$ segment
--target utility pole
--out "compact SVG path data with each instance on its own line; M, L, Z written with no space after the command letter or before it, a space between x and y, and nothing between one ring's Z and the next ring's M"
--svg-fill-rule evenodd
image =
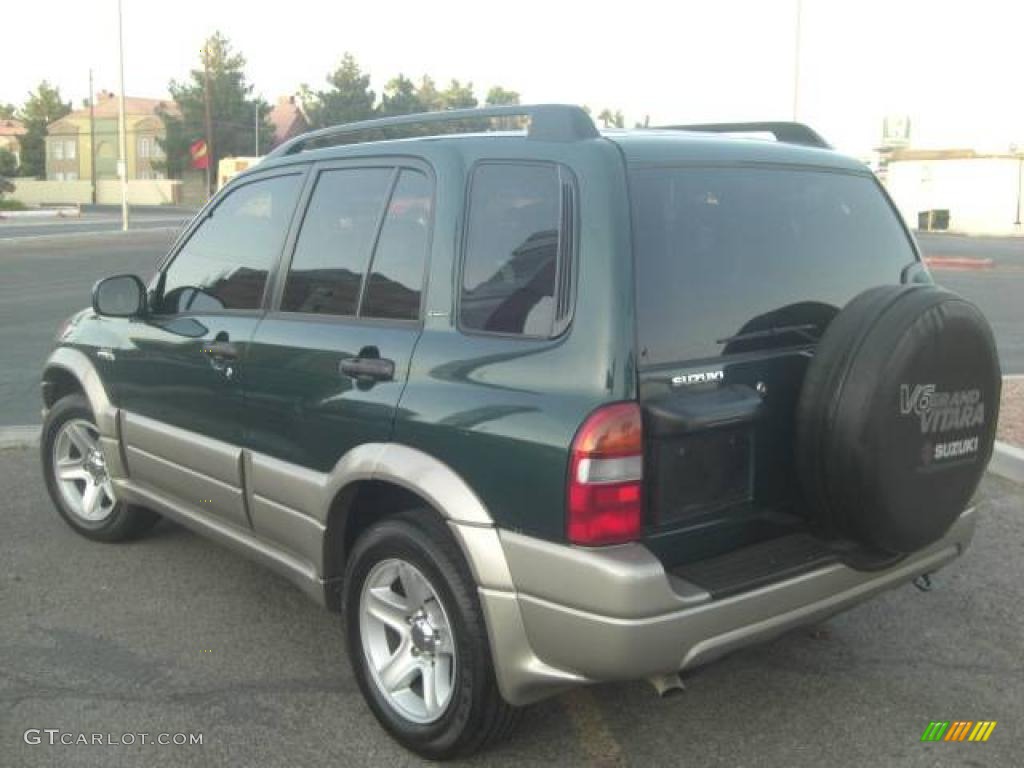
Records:
M91 201L94 206L97 201L97 194L96 185L97 177L95 161L95 125L94 102L94 95L93 72L90 67L89 74L89 99L90 121L90 169L91 191Z
M792 119L794 122L798 121L800 81L801 57L801 52L802 0L796 0L796 16L795 33L794 56L794 72L792 102Z
M214 160L213 135L212 131L211 112L210 76L209 67L209 53L208 48L204 47L203 52L204 74L204 93L205 127L207 155L207 160L205 177L207 198L212 194L211 177L211 166Z
M259 145L260 123L259 104L258 102L254 105L255 119L255 148L254 157L260 157Z
M122 230L127 231L129 227L128 193L127 172L127 149L125 99L124 72L123 28L122 17L122 2L118 0L119 66L120 87L119 110L119 133L120 155L118 169L121 180L122 214Z

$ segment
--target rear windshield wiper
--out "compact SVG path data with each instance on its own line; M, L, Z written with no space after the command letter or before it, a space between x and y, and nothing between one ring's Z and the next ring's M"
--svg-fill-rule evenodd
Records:
M734 342L788 335L797 335L815 343L820 337L819 326L812 324L789 325L773 326L766 329L742 333L716 340L716 344L728 344Z

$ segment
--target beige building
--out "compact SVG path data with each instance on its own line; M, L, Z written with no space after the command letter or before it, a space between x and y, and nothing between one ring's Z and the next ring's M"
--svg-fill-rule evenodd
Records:
M885 185L904 218L911 227L940 229L969 234L1007 235L1021 232L1022 201L1024 197L1024 153L989 153L966 149L924 150L899 149L889 156L885 174Z
M101 92L97 95L92 118L88 107L72 112L49 126L46 144L46 180L65 181L87 180L91 179L93 156L95 160L97 180L117 179L120 154L118 127L119 99L114 93ZM165 136L164 124L159 115L162 110L177 115L179 110L173 101L134 97L125 97L127 148L127 178L131 180L163 179L166 174L158 167L165 157L157 139Z
M11 152L20 166L21 159L21 138L26 132L23 122L13 119L0 119L0 149L5 149Z

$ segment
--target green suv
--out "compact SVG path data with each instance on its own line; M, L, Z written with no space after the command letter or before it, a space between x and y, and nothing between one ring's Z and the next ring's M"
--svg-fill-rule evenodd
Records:
M66 322L43 372L44 426L41 457L50 494L65 521L87 538L111 542L141 534L162 515L221 541L277 570L315 600L341 613L353 673L380 724L409 749L434 759L468 754L509 733L519 707L579 685L648 678L662 691L679 687L679 674L727 652L836 613L878 592L935 571L965 551L976 523L971 499L993 448L1001 377L990 328L974 305L934 286L908 231L873 174L800 124L691 125L599 133L581 108L545 104L410 116L324 129L292 140L225 186L186 228L147 286L136 276L107 277L94 287L92 305Z

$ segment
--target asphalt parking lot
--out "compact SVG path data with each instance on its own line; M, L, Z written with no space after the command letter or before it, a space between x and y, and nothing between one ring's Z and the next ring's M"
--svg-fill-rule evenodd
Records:
M366 709L345 661L339 619L312 604L281 578L175 525L163 522L146 539L127 545L94 544L73 534L54 513L39 477L36 448L0 450L0 486L5 492L0 560L0 765L6 766L405 765L422 764L388 739ZM646 683L616 684L578 691L529 708L513 741L470 762L482 766L561 765L618 766L711 765L863 766L1016 765L1024 730L1024 613L1024 489L990 477L981 490L983 513L975 543L964 558L937 575L933 591L924 594L908 584L831 621L735 654L688 677L685 693L659 700ZM203 745L57 746L25 744L24 732L32 728L74 733L202 733ZM997 720L988 743L922 743L919 738L930 720Z

